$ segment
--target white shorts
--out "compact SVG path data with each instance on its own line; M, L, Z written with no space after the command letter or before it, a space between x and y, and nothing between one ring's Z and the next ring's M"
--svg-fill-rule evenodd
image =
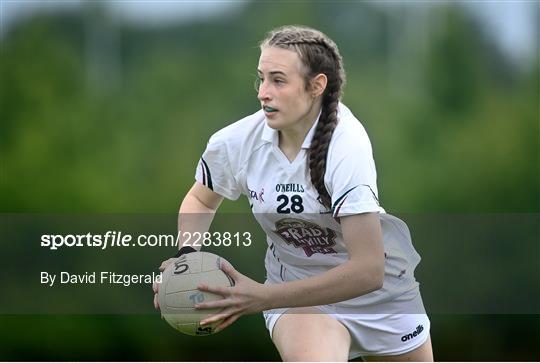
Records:
M425 312L420 294L417 288L390 301L366 307L350 308L343 308L335 304L316 306L319 310L333 317L347 328L351 337L351 345L349 353L349 360L362 356L400 355L413 350L423 344L429 336L430 328L430 321ZM263 312L267 328L272 336L273 329L278 319L290 308L282 308ZM424 313L415 313L420 311Z

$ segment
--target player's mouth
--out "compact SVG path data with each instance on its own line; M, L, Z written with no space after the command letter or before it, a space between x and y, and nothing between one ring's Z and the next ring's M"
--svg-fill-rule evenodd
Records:
M272 107L268 106L263 106L263 109L266 115L274 115L278 110Z

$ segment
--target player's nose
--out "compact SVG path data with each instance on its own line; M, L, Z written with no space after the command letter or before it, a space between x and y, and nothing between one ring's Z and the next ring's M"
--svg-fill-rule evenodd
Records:
M257 96L260 101L266 101L272 98L269 92L269 89L266 82L264 82L264 81L260 83L258 89L258 96Z

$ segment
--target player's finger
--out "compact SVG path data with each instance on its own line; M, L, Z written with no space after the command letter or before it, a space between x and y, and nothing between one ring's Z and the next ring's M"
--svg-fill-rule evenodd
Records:
M200 310L218 308L225 308L231 306L231 301L228 299L220 299L222 300L218 300L209 302L195 304L195 308Z
M221 263L220 267L223 272L224 272L236 281L243 277L243 275L236 270L229 262L222 260Z
M234 314L236 315L232 315L228 318L223 321L215 330L216 333L224 329L229 326L237 320L240 316L240 314Z
M228 318L233 312L227 309L219 313L214 314L206 317L200 322L201 325L205 325L209 324Z
M159 269L160 271L164 271L166 268L170 263L171 259L166 259L168 260L163 261L160 266Z
M154 298L153 301L155 309L160 310L158 299L158 298L157 294L154 294Z
M210 292L216 294L226 297L231 295L230 288L213 286L210 286L206 284L200 284L196 287L201 291Z
M154 281L152 285L153 292L156 294L158 293L159 289L159 285L157 281Z

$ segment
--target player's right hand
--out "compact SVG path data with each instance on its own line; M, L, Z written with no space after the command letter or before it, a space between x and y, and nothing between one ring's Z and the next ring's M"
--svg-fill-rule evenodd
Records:
M156 281L154 281L152 287L154 294L154 295L153 301L155 309L159 310L158 294L160 285L161 284ZM162 272L171 264L176 260L176 256L163 261L159 267L159 271Z
M197 250L190 246L183 246L174 256L162 262L159 268L160 272L162 272L171 264L178 258L183 255L189 253L196 252ZM159 310L158 293L160 284L154 281L152 287L154 294L154 298L153 300L155 309Z

